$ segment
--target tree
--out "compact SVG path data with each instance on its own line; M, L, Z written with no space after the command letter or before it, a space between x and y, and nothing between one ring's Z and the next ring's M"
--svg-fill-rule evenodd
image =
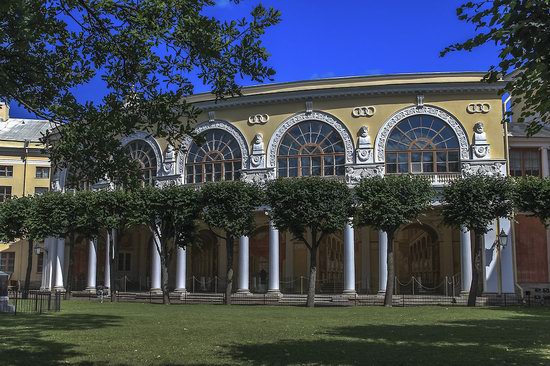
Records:
M6 242L12 242L19 239L28 240L28 248L27 252L28 258L24 285L23 296L27 296L29 289L33 259L33 248L35 240L40 240L44 238L37 237L32 227L29 223L28 218L31 213L33 202L33 196L26 196L18 198L12 198L1 203L0 206L0 240Z
M198 195L194 188L172 185L161 189L147 186L132 193L135 198L136 209L133 220L136 225L143 224L147 226L153 235L153 243L160 257L161 267L161 285L164 304L170 304L168 283L169 277L168 266L177 248L191 244L195 237L196 223L200 210Z
M27 218L27 223L34 233L34 238L60 237L65 238L70 229L73 218L73 205L72 196L64 193L56 192L49 192L42 195L33 197L33 203Z
M208 183L202 186L201 191L202 217L204 221L210 228L214 234L226 242L227 264L225 299L227 305L231 305L231 298L233 282L233 262L234 242L236 238L250 235L255 228L254 213L262 203L263 199L262 193L258 186L242 181L223 181L215 183ZM215 229L223 231L223 235L216 234Z
M110 243L106 240L106 247L109 248L110 278L110 284L109 292L111 297L111 301L115 301L115 287L117 276L117 269L119 250L118 242L124 233L126 229L130 228L137 220L135 215L140 215L139 206L134 200L136 197L131 192L122 190L104 190L96 192L97 203L99 208L98 214L101 228L110 233L106 238L110 238Z
M0 82L3 86L0 98L18 102L34 113L55 123L57 127L45 137L48 152L54 164L62 167L70 163L73 170L71 178L75 181L95 182L107 175L111 181L118 182L138 174L124 153L119 137L141 129L159 137L167 137L175 144L191 132L199 111L186 101L196 84L210 86L217 99L240 94L238 83L245 79L260 82L273 77L275 71L266 65L269 56L261 41L265 30L281 21L277 10L259 5L253 7L249 16L236 20L220 20L208 15L210 8L216 4L215 0L52 0L4 0L0 6ZM92 82L100 83L104 92L103 99L98 103L73 93Z
M318 177L306 177L302 178L282 178L272 181L267 184L266 194L271 216L276 227L280 230L288 230L297 239L304 243L309 250L310 262L307 307L314 307L317 266L317 258L318 250L324 238L331 234L343 230L353 213L352 197L349 188L342 182L336 180ZM308 239L308 229L312 235Z
M361 180L355 191L358 206L355 219L358 225L368 225L387 233L387 280L384 305L388 307L392 306L395 273L393 253L393 244L395 233L402 226L418 220L418 217L430 207L434 195L434 191L429 180L422 176L408 175L389 175L382 177L372 177Z
M476 174L463 177L452 182L443 189L443 205L442 212L444 222L448 225L460 228L464 227L473 232L475 237L472 280L468 300L468 306L475 306L478 289L478 282L481 274L482 258L482 236L491 230L489 226L495 219L511 217L513 205L513 184L509 178L498 176L492 176Z
M529 213L534 216L538 217L545 226L550 225L550 179L531 176L527 176L519 179L515 179L514 198L514 202L515 206L519 211Z
M500 47L500 61L498 66L491 66L484 79L489 82L495 82L511 71L516 71L512 77L507 80L504 90L514 96L516 103L525 105L517 121L521 123L533 116L537 117L529 122L526 129L529 135L535 134L546 124L550 123L550 62L549 58L550 40L550 2L546 0L521 0L517 1L503 0L485 1L469 1L457 9L458 19L475 24L478 34L464 42L455 44L446 48L441 54L444 55L450 52L464 50L469 51L488 43L493 43Z

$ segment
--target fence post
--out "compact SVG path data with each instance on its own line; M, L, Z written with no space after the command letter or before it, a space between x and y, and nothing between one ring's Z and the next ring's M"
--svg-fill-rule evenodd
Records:
M14 315L17 315L18 303L18 294L16 290L15 293L15 304Z
M192 276L192 292L195 293L195 276Z
M448 294L448 276L445 276L445 295L446 297L450 296Z
M216 274L215 279L215 292L217 295L218 289L217 291L218 287L218 277Z
M300 294L303 294L303 276L300 276Z
M416 277L412 276L412 295L415 295L415 278Z

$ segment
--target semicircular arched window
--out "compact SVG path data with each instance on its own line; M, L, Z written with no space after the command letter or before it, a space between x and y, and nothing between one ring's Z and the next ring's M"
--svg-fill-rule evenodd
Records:
M153 185L154 183L154 179L157 174L157 160L153 149L150 144L145 141L141 140L134 140L126 145L126 149L131 159L138 163L142 174L141 178L143 183Z
M186 166L186 183L199 183L212 182L224 180L236 180L240 179L242 166L242 156L240 147L236 139L229 133L223 130L217 129L209 129L204 136L204 143L200 146L193 142L189 150Z
M339 133L331 126L325 123L318 121L303 121L294 126L287 131L280 142L278 149L278 177L317 176L343 176L345 173L345 146Z
M460 172L460 148L458 139L455 133L447 123L437 117L426 115L415 115L407 118L399 122L391 131L386 144L386 173L394 173L431 174Z

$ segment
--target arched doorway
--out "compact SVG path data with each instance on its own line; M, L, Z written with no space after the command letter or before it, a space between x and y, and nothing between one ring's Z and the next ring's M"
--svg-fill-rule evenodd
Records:
M196 292L215 292L218 285L218 255L217 238L214 233L208 230L201 230L199 233L199 243L191 247L191 268L190 277L191 285L190 289Z
M437 232L429 226L420 224L411 224L400 230L396 237L396 266L397 288L398 293L441 293L445 290L442 281L440 262L440 242Z

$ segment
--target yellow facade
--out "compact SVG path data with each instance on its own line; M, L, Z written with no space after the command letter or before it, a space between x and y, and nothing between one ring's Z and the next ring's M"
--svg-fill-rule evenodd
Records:
M0 118L0 167L9 167L10 176L0 176L0 190L4 190L7 186L11 191L11 197L20 197L24 195L30 195L39 194L50 189L51 173L51 166L48 156L41 151L45 147L39 140L41 133L45 132L49 126L48 121L9 118L7 107L3 104L0 108L5 114L5 118ZM19 281L23 281L25 277L26 267L28 256L28 246L26 241L17 241L13 243L0 243L0 264L5 265L10 263L9 268L0 268L5 271L12 272L11 280L14 285ZM37 255L33 253L33 266L31 278L31 284L38 286L41 278L41 273ZM15 256L13 269L11 267L11 259L7 261L6 256Z

